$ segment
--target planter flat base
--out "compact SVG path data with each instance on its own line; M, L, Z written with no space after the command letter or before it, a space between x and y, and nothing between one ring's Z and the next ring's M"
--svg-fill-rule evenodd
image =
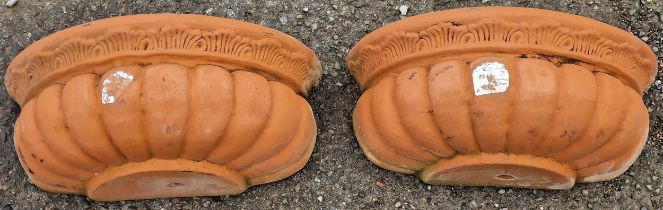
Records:
M477 155L460 155L448 160L441 160L421 172L420 176L423 181L429 184L444 185L498 186L525 188L550 189L569 189L575 184L575 172L568 167L553 160L524 155L504 154L500 153L496 154L481 153Z
M167 160L154 159L143 162L135 163L130 163L119 167L109 168L96 176L88 182L87 187L88 196L93 199L99 201L108 201L163 198L176 197L205 196L212 196L238 194L246 190L247 184L241 175L227 168L206 162L200 162L180 159L174 160Z

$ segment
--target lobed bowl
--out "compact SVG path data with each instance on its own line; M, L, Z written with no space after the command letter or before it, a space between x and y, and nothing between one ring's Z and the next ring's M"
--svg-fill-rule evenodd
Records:
M157 14L117 17L96 21L64 30L37 41L17 56L10 65L5 80L8 91L23 108L16 123L14 141L20 162L34 184L47 191L86 195L95 200L104 201L237 194L251 186L283 179L303 168L311 154L317 132L312 110L304 97L320 79L320 63L312 51L294 38L269 28L234 20L194 15Z
M636 160L646 141L648 130L648 112L640 96L655 78L657 61L654 53L638 38L615 27L580 16L538 9L502 7L456 9L419 15L389 24L369 34L353 47L347 59L348 66L363 91L353 115L355 132L361 148L370 160L381 167L397 172L415 174L428 184L499 186L552 189L569 189L577 182L592 182L608 180L620 175Z

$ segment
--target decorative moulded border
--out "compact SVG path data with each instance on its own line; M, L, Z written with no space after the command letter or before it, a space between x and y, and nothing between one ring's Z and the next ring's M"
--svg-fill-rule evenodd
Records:
M197 25L182 23L169 23L164 20L164 24L154 24L148 27L118 27L108 26L106 31L91 37L86 35L84 30L72 33L70 37L45 47L41 46L27 55L13 61L8 70L5 79L5 84L9 92L22 104L47 84L54 83L71 72L80 73L98 73L114 66L133 64L152 64L156 62L173 62L183 64L227 64L238 69L253 71L264 75L270 79L279 80L306 96L310 88L318 83L321 75L319 62L312 52L301 52L297 47L283 46L293 43L284 43L283 37L273 38L268 34L258 38L245 30L241 32L230 28L216 27L203 28ZM218 22L231 21L223 18L204 17ZM143 15L137 17L139 22L141 18L149 18L155 15ZM256 30L256 33L272 33ZM240 27L248 28L249 23ZM185 16L198 17L194 14ZM175 17L180 15L170 15Z
M370 87L374 79L384 72L391 71L416 59L425 59L436 56L455 55L473 52L519 53L534 52L546 55L562 57L592 64L609 70L611 74L616 75L625 82L641 92L652 82L656 72L656 60L634 47L632 43L614 41L606 37L598 30L590 28L579 30L568 28L551 20L543 21L524 20L519 22L497 18L487 18L479 20L475 23L462 24L451 21L439 21L420 31L407 32L403 29L381 34L383 39L369 43L359 43L348 58L348 67L364 89Z

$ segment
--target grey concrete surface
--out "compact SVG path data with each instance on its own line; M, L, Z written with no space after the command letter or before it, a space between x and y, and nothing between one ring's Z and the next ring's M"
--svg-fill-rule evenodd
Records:
M643 39L653 47L660 59L663 40L663 0L622 1L591 0L585 1L549 0L531 1L527 0L439 1L302 0L280 1L273 0L201 1L163 1L141 0L132 1L72 0L19 0L12 8L0 7L0 77L4 76L5 70L12 58L31 43L47 35L68 27L103 18L142 13L190 13L232 18L272 27L298 38L316 52L323 64L324 72L322 82L313 92L309 100L315 112L319 129L316 148L307 166L295 175L282 181L250 188L247 192L237 196L206 197L101 203L94 202L83 196L56 194L43 191L30 184L19 164L12 143L12 126L20 110L7 94L4 85L0 83L0 141L0 208L7 209L252 209L294 208L309 209L396 209L464 209L471 208L494 209L574 209L578 208L611 209L663 209L661 190L663 186L663 100L660 96L663 86L659 80L643 97L650 111L651 125L650 137L640 158L626 173L612 181L588 184L579 184L569 191L550 191L485 187L429 186L412 176L399 174L378 168L364 157L354 137L351 124L351 112L360 93L344 62L345 55L358 40L371 31L385 24L402 18L399 9L401 5L408 5L407 16L445 9L472 6L502 5L543 8L591 17L627 30Z

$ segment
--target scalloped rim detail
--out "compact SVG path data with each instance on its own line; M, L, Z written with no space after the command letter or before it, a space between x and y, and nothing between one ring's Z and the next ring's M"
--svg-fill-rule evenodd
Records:
M185 65L192 62L207 63L230 63L233 67L261 73L286 84L303 95L307 95L309 90L319 82L321 75L321 67L320 62L312 50L296 39L278 31L258 25L240 21L222 18L197 15L169 14L146 14L117 17L99 20L69 28L53 34L34 43L19 54L10 64L5 77L5 83L8 91L21 105L41 89L49 84L57 83L61 78L72 74L91 73L101 73L98 68L129 64L118 60L127 59L129 63L148 64L157 60L175 62Z
M526 155L522 155L498 153L494 154L486 153L478 153L480 154L462 155L458 155L450 159L441 160L422 171L418 174L425 183L437 185L441 184L458 185L483 186L487 185L523 188L544 189L558 190L565 189L570 189L574 184L576 179L576 175L574 171L566 165L561 164L551 159L537 157Z
M463 8L423 14L389 24L371 33L356 44L347 57L347 64L363 90L368 89L380 76L390 72L398 72L417 64L424 65L427 60L443 56L456 56L461 54L478 52L511 53L535 53L572 59L591 64L608 71L639 92L643 93L653 81L657 71L657 61L655 55L648 45L633 35L613 26L592 19L570 14L540 9L509 7L481 7L477 8Z

